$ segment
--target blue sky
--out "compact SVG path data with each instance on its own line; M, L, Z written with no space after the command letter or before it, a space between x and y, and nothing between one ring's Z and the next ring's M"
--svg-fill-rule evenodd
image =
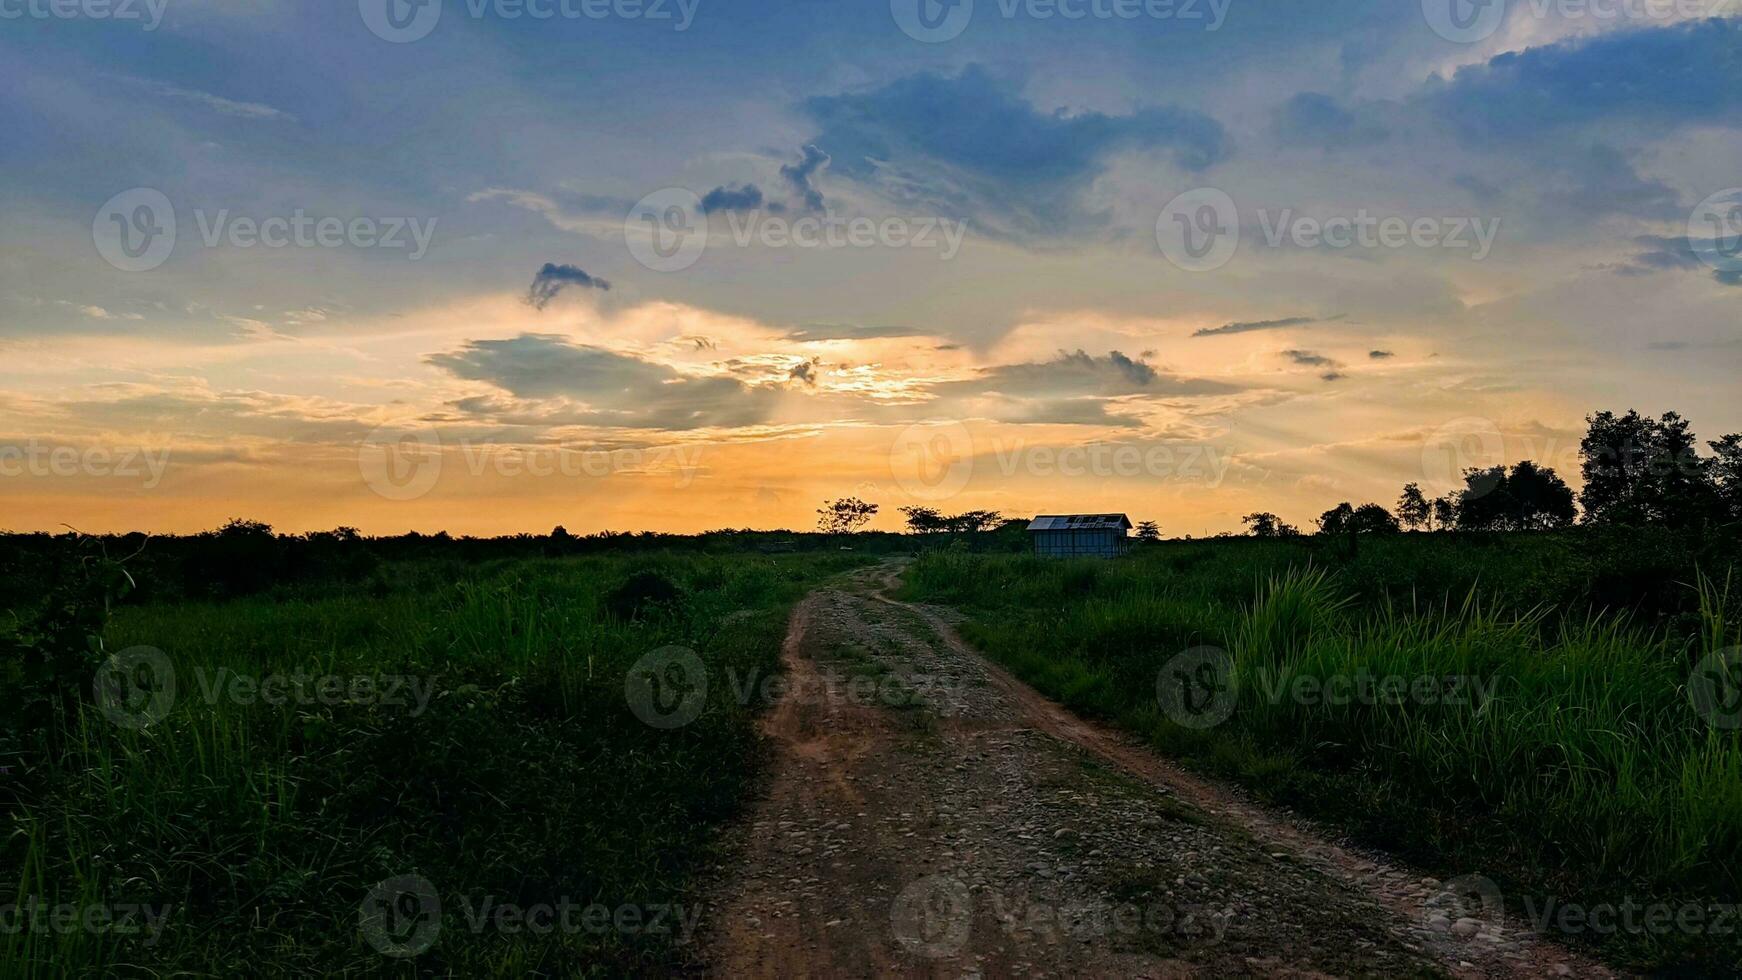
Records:
M1404 481L1432 479L1446 432L1474 425L1486 453L1568 467L1584 413L1604 408L1683 411L1709 439L1740 428L1742 269L1742 15L1724 0L1345 3L927 0L881 2L443 3L427 35L397 43L376 33L388 0L138 0L120 20L84 2L55 17L40 0L0 0L0 164L0 418L5 446L159 447L173 463L152 487L100 472L0 474L12 526L198 528L243 511L286 527L517 529L799 524L825 495L1009 510L1127 510L1185 534L1228 529L1254 508L1302 521L1344 498L1392 500ZM174 248L148 269L116 268L94 233L139 188L162 193L175 219ZM676 476L645 460L576 482L463 463L473 447L491 454L687 450L700 462ZM422 494L381 493L360 461L382 431L408 431L442 446L441 476ZM1125 444L1228 460L1220 478L1163 467L1059 475L1046 453ZM648 218L680 221L701 253L679 267L648 254ZM262 247L251 233L272 222L329 220L332 241ZM1230 217L1221 262L1181 257L1177 236ZM902 30L926 22L955 35L929 44Z

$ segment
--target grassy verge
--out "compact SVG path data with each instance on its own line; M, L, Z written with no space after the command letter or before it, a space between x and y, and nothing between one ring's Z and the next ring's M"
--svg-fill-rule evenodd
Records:
M1454 541L1423 539L1390 546L1388 579L1374 589L1374 568L1313 569L1304 553L1225 542L1159 547L1118 563L1046 562L1020 557L927 555L909 571L908 597L960 605L972 616L964 634L1033 685L1071 707L1142 733L1163 750L1206 770L1236 778L1267 798L1339 822L1370 842L1400 850L1446 877L1478 873L1499 883L1514 925L1589 944L1627 964L1729 971L1742 964L1741 924L1731 918L1742 874L1742 737L1690 704L1690 677L1703 658L1742 642L1719 587L1688 594L1699 628L1682 634L1669 618L1647 629L1629 617L1534 604L1527 589L1497 601L1484 590L1431 594L1416 584L1470 559ZM1212 661L1230 694L1225 720L1167 710L1163 694ZM1586 915L1629 905L1701 910L1699 924L1652 922L1644 909L1611 927ZM1199 646L1219 650L1182 662L1175 656ZM1502 566L1489 568L1493 586L1508 581Z
M417 566L393 567L373 595L165 604L119 609L106 628L106 648L162 650L177 682L167 711L137 699L119 702L121 723L84 699L8 767L0 874L17 928L0 929L0 976L146 972L152 975L617 975L661 970L684 961L698 916L693 877L759 771L754 721L763 688L746 680L773 675L789 606L817 581L862 559L829 554L779 557L646 555L504 562L430 576ZM646 724L626 698L626 677L644 654L674 645L694 650L706 670L705 696L693 676L652 681L653 704L662 712L698 695L698 717L676 728ZM638 572L653 572L679 589L638 603L610 592ZM440 912L419 894L426 882Z

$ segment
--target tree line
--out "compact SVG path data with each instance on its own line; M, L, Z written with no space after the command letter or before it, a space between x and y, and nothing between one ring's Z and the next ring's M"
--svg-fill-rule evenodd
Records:
M1673 411L1654 419L1631 409L1623 415L1606 410L1587 417L1587 430L1580 444L1580 465L1584 486L1576 495L1554 469L1526 459L1509 467L1470 468L1462 474L1465 486L1441 497L1429 498L1417 483L1406 484L1394 511L1373 502L1356 506L1345 501L1317 518L1315 532L1326 535L1445 530L1502 531L1550 530L1575 524L1656 527L1677 530L1701 530L1742 522L1742 434L1731 434L1706 443L1710 455L1701 453L1688 421ZM1243 517L1249 535L1265 538L1297 537L1303 532L1267 511Z

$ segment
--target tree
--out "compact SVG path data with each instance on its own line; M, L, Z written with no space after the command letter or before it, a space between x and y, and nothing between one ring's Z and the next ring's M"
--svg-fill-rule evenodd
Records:
M1465 473L1466 487L1460 494L1456 508L1458 528L1469 530L1540 530L1566 526L1577 516L1573 492L1552 469L1527 460L1514 465L1510 473L1503 467L1471 469Z
M1142 521L1137 526L1137 540L1144 542L1158 542L1161 536L1158 524L1153 521Z
M1457 519L1457 507L1454 495L1447 495L1432 500L1432 519L1435 526L1439 529L1449 529L1455 526Z
M997 511L974 510L943 519L947 529L954 533L967 534L976 534L998 526L1003 520L1003 516Z
M904 515L910 533L919 534L933 534L946 530L946 520L935 508L916 506L903 507L898 510Z
M1606 410L1588 418L1588 431L1581 442L1582 472L1585 484L1580 496L1587 523L1680 526L1693 526L1719 509L1719 500L1705 461L1700 459L1688 422L1672 411L1655 420L1631 410L1620 416Z
M1399 531L1398 521L1383 507L1374 503L1364 504L1358 508L1349 503L1345 502L1322 514L1318 520L1318 533L1325 535L1372 533L1390 533Z
M1706 468L1725 518L1732 521L1742 520L1742 434L1730 434L1708 444L1715 456Z
M880 509L877 504L867 503L854 496L825 502L824 506L818 509L818 530L827 533L851 533L868 523Z
M1433 514L1431 506L1417 483L1409 483L1404 488L1397 507L1397 518L1405 528L1414 531L1431 529Z

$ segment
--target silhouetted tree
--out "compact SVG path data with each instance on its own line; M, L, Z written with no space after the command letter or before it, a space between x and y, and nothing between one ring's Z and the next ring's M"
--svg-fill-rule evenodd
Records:
M1539 530L1565 526L1572 523L1576 515L1573 492L1552 469L1527 460L1515 465L1509 473L1504 467L1470 469L1465 475L1466 489L1461 492L1457 506L1457 527L1467 530Z
M1158 524L1153 521L1142 521L1137 526L1137 540L1144 542L1158 542L1160 538L1160 532Z
M865 502L854 496L825 502L824 506L818 510L818 530L827 533L851 533L868 523L879 510L879 505Z
M1455 526L1457 518L1457 509L1455 497L1451 495L1447 495L1432 500L1432 519L1435 526L1440 529L1449 529Z
M1242 521L1248 528L1249 532L1253 537L1266 538L1293 537L1299 536L1299 529L1282 521L1275 514L1267 512L1259 512L1243 516Z
M1400 528L1397 519L1382 506L1372 503L1362 505L1358 508L1349 503L1345 502L1322 514L1318 520L1318 533L1325 535L1398 532Z
M1669 526L1691 526L1718 510L1718 496L1699 456L1688 422L1672 411L1655 420L1631 410L1620 417L1606 410L1588 418L1588 431L1581 443L1582 473L1585 485L1579 497L1588 523Z
M1397 518L1404 527L1414 532L1431 526L1433 515L1431 506L1417 483L1409 483L1404 488L1397 507Z

